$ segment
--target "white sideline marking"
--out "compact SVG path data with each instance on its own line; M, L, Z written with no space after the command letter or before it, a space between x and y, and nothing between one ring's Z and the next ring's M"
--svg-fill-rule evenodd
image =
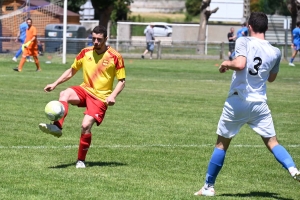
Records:
M43 79L51 79L55 77L51 77L45 76L47 77L37 76L33 76L34 78ZM16 77L16 75L0 75L0 77ZM19 76L21 77L17 77L20 78L27 78L30 76Z
M98 145L91 145L91 148L149 148L154 147L173 148L193 148L198 147L196 148L203 147L214 147L214 145L203 144L201 145L178 145L174 144L174 145L152 144L154 145L102 145L104 146ZM78 145L70 145L66 146L0 146L0 149L69 149L78 148ZM229 147L244 148L266 148L265 145L242 145L236 144L238 145L232 145ZM298 145L284 145L284 147L293 148L299 148L300 144Z

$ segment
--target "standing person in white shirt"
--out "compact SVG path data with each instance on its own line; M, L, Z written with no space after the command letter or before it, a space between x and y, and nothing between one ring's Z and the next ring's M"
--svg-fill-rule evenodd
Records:
M153 28L154 26L151 22L150 26L147 27L144 32L146 36L146 48L144 52L141 57L143 59L144 59L146 54L149 52L150 52L150 59L152 59L152 56L154 48L154 40L155 40L154 36L154 32Z
M224 105L223 111L219 121L217 130L218 138L207 169L205 182L204 186L194 195L215 196L214 185L218 174L222 168L227 150L233 137L237 135L243 125L248 124L262 139L269 151L273 154L275 158L290 174L295 180L300 181L300 173L296 167L292 158L285 148L278 143L271 114L267 104L266 87L266 81L273 82L276 78L279 68L281 53L279 49L272 46L269 42L265 40L265 33L268 28L268 18L264 13L258 12L253 12L250 16L248 23L249 32L251 37L242 37L237 39L235 48L236 58L232 61L224 61L219 68L220 73L223 73L230 69L234 71L229 93Z

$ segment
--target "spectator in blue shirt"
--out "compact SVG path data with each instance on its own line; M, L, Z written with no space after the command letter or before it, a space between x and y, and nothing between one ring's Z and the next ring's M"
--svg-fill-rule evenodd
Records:
M245 36L248 36L248 30L247 23L246 22L242 24L242 28L240 28L237 32L237 38Z
M87 38L88 40L89 38L89 43L88 41L87 46L93 46L94 45L92 39L92 33L90 33Z
M296 56L298 51L300 51L300 22L299 20L296 24L296 28L293 29L292 34L292 42L291 46L293 49L294 50L291 58L289 64L289 66L295 66L294 62L293 64L294 59Z
M239 39L237 38L248 36L248 29L247 24L245 21L242 25L242 26L237 32L236 39ZM229 60L233 60L235 56L235 51L233 51L233 53L229 56Z

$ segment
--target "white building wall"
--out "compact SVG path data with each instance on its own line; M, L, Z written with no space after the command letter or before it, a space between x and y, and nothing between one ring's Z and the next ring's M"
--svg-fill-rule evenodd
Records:
M230 22L237 22L241 23L245 21L244 16L244 0L229 0L231 1L225 0L212 0L210 7L211 10L216 9L214 8L219 7L219 10L215 13L214 13L210 16L209 21L213 21Z
M233 22L241 23L245 21L244 16L244 0L212 0L210 6L211 10L219 6L219 10L215 13L211 15L209 21ZM131 5L130 10L133 12L144 13L142 12L152 13L150 12L157 13L168 13L181 12L185 11L185 0L135 0Z
M135 1L131 4L130 9L133 12L144 13L142 12L151 13L149 12L158 13L168 13L181 12L185 10L185 0L133 0Z

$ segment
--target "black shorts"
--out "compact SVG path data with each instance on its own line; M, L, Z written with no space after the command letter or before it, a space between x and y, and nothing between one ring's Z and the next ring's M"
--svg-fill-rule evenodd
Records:
M232 52L234 51L235 47L235 43L234 42L230 42L229 45L229 51Z

